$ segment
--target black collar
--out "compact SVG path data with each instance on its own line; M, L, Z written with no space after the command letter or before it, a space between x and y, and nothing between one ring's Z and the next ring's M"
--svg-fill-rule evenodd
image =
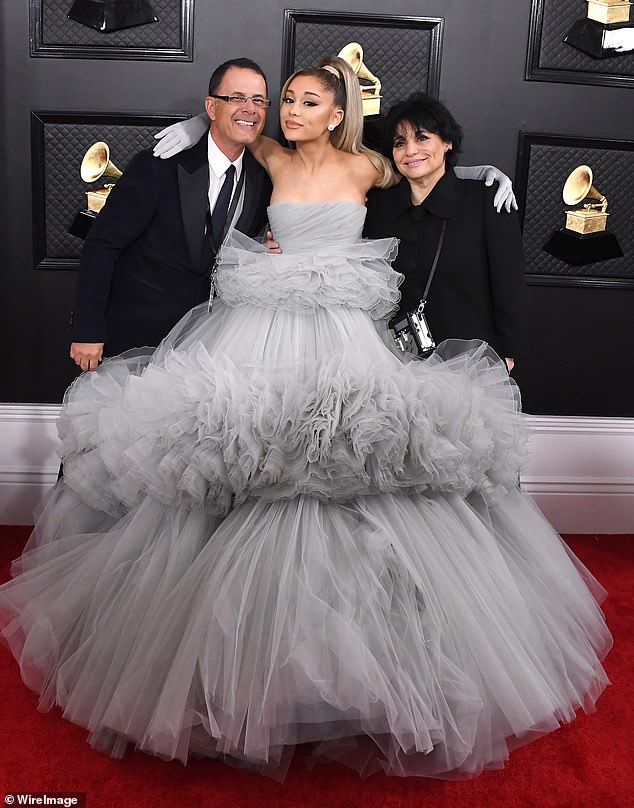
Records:
M464 187L461 180L457 178L453 169L448 167L443 175L420 206L415 206L411 200L410 186L406 179L402 178L398 185L390 189L390 202L386 217L395 220L410 208L421 207L436 217L444 219L456 216L462 209L464 198Z
M208 165L207 144L208 131L199 140L196 144L175 156L177 163L183 166L187 173L191 174L199 170L203 165Z

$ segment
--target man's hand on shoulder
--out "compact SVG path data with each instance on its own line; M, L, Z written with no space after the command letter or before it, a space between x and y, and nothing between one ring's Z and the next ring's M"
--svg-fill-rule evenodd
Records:
M104 343L90 343L72 342L70 348L70 358L80 367L82 371L87 371L96 370L102 358Z

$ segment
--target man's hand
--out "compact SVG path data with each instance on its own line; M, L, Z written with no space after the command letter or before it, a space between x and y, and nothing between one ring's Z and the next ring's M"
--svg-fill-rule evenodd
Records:
M282 252L278 242L273 239L273 235L271 230L267 230L265 239L264 244L267 253L276 254L281 254Z
M153 149L153 155L162 159L167 159L196 144L209 128L209 119L206 112L198 116L171 125L156 133L154 137L160 140Z
M484 180L486 186L491 186L496 180L499 186L494 198L494 206L499 214L503 206L509 214L512 209L517 210L518 208L510 178L494 166L490 165L483 165L481 166L456 166L454 169L457 177L464 179Z
M88 343L72 342L70 349L70 358L80 367L82 371L87 371L96 370L102 357L104 343Z

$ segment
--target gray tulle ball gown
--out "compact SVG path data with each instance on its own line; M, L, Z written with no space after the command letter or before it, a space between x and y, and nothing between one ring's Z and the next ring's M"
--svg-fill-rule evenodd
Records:
M65 717L89 729L91 744L118 757L129 744L167 759L207 755L282 777L295 744L312 742L315 754L341 761L367 774L381 768L390 774L461 777L504 764L510 749L573 719L578 707L590 709L608 681L600 662L612 641L597 603L605 593L515 485L526 444L517 388L496 356L481 342L446 344L428 362L403 361L390 348L383 323L397 302L400 277L389 266L396 242L360 240L365 211L361 205L276 203L269 208L271 224L285 252L277 257L238 233L226 245L217 275L218 298L210 315L205 304L189 313L155 352L133 351L103 363L97 372L82 375L67 392L60 424L65 474L44 505L31 540L0 593L3 631L28 686L40 693L42 710L59 704Z

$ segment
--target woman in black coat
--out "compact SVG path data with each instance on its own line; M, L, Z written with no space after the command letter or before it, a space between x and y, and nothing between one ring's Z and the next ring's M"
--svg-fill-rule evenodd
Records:
M462 130L444 105L421 92L392 107L386 118L384 134L385 153L389 155L402 180L390 189L373 191L368 195L365 233L369 238L399 237L399 253L392 267L405 276L398 316L417 307L422 297L439 242L443 221L448 222L436 269L427 299L425 314L436 343L448 338L479 339L488 342L512 369L517 351L524 282L524 260L519 222L515 212L498 214L493 204L494 191L481 181L458 179L453 170L462 141Z

